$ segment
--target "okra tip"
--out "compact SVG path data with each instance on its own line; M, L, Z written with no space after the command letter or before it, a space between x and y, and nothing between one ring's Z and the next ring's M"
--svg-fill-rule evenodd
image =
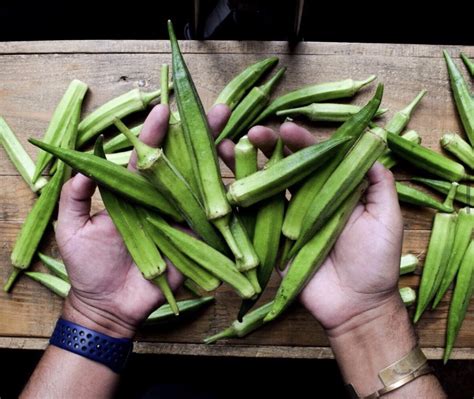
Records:
M361 88L369 84L374 81L377 77L376 75L370 75L367 79L358 81L355 82L357 86L359 86Z
M409 116L411 116L412 113L427 92L427 90L423 88L417 95L405 108L400 111L400 112L405 114Z

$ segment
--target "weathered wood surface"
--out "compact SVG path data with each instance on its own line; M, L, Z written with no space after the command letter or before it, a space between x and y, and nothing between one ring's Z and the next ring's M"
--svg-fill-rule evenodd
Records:
M335 43L303 43L291 49L286 43L218 42L182 42L185 56L205 106L209 108L225 83L248 64L263 57L276 54L289 70L274 94L315 82L338 80L350 77L360 80L374 73L386 84L383 106L390 109L386 118L405 105L424 87L429 91L408 126L421 134L425 145L439 150L438 140L445 131L460 131L460 125L450 93L445 65L438 46ZM109 99L135 87L150 90L158 86L160 64L170 61L168 42L120 41L71 42L48 42L0 43L0 111L32 156L36 154L35 148L27 144L27 137L41 137L56 104L71 79L79 78L91 87L85 105L85 114ZM260 330L243 340L234 340L208 347L200 344L202 338L223 328L235 317L239 302L230 289L223 287L216 293L216 303L185 322L143 331L139 336L138 352L214 355L323 358L331 356L324 333L315 321L298 304L280 320ZM23 277L10 296L0 292L0 347L43 349L61 308L61 301L36 283ZM1 236L0 259L0 278L3 282L10 270L9 256L19 229L35 197L21 179L4 152L0 149L0 228ZM405 229L404 252L413 252L423 259L429 237L433 211L403 206ZM441 358L448 304L447 297L435 312L427 312L417 328L421 343L431 358ZM472 304L457 342L456 358L474 358L474 308ZM307 125L318 138L324 138L334 128L330 125ZM363 104L373 91L373 86L363 90L354 98L353 103ZM416 287L419 276L402 277L400 285ZM455 56L462 50L473 57L474 48L446 47ZM57 255L57 250L50 239L41 246L48 252ZM264 300L274 294L278 281L274 277ZM396 168L397 179L405 180L409 175L401 168ZM94 203L94 209L101 208L98 198ZM231 178L230 172L224 168L223 175Z

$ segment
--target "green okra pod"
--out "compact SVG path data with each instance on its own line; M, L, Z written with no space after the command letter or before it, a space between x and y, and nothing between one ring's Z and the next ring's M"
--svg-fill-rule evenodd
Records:
M165 196L171 199L191 228L205 240L209 244L220 251L225 252L225 246L217 232L207 218L204 209L202 205L187 183L174 166L169 161L164 154L162 149L154 148L147 145L131 134L126 126L118 120L114 124L127 136L134 146L137 156L137 169L143 175Z
M63 149L46 144L34 139L28 139L31 143L53 154L77 171L91 178L101 185L136 203L158 210L178 221L184 220L180 214L156 188L143 177L120 166L92 154L71 150Z
M169 65L167 64L162 64L161 71L161 77L160 81L162 93L161 94L161 104L168 105L169 105Z
M35 165L34 163L4 119L0 116L0 143L4 148L8 156L24 180L33 192L38 192L47 184L48 180L43 177L39 177L34 184L33 181L33 177L35 170Z
M104 151L108 154L114 153L122 150L127 149L132 147L132 145L126 136L119 132L115 136L108 140L104 142ZM143 124L141 124L129 129L134 135L138 137L143 127Z
M270 301L244 316L242 320L243 321L235 320L229 327L218 333L212 336L205 338L203 342L206 344L210 344L215 342L221 339L234 338L238 337L240 338L244 337L254 331L260 327L264 324L264 319L267 314L273 305L273 301Z
M443 53L447 66L451 87L457 110L471 145L474 145L474 99L462 75L449 55L447 51L443 51Z
M256 294L254 289L250 283L237 269L234 263L228 258L205 243L185 233L178 229L172 227L155 217L148 220L168 237L179 250L215 276L235 289L238 294L244 298L249 298Z
M399 136L392 133L388 132L387 137L389 149L397 156L411 164L434 175L444 178L450 181L473 180L473 176L467 174L463 165L448 158L428 148L404 139Z
M234 139L239 138L242 133L247 131L253 121L265 107L269 101L271 92L273 88L278 82L286 71L286 68L281 68L271 79L262 86L254 87L235 109L232 113L225 127L215 141L216 145L220 143L224 139Z
M474 209L466 207L459 210L455 229L454 242L447 266L433 303L433 308L436 308L454 279L457 273L465 253L471 241L474 225Z
M178 315L179 311L172 291L168 283L164 274L167 266L157 247L147 232L138 210L134 205L127 202L102 186L98 186L103 203L109 215L122 238L125 245L131 257L145 279L149 280L158 286L166 300L170 305L176 315ZM103 137L99 136L94 149L95 156L105 158L105 153L103 150Z
M300 181L319 167L345 143L349 141L350 137L327 140L318 144L313 145L295 153L285 158L278 162L270 168L259 171L245 178L236 181L229 186L227 197L232 204L246 207L262 200L273 196Z
M449 310L446 334L446 345L443 359L445 364L449 359L456 339L460 330L468 308L470 300L474 292L474 241L471 241L462 261L457 277Z
M258 257L253 246L252 241L249 237L248 233L243 224L240 220L238 215L233 215L230 227L231 231L242 254L241 258L236 260L236 266L239 271L243 272L247 272L253 269L257 268L260 262ZM260 287L257 287L256 291L260 292Z
M188 278L186 278L183 283L183 286L196 297L202 297L204 296L202 288L192 280Z
M192 156L201 192L200 193L206 212L207 218L213 222L216 227L221 233L237 260L242 257L229 226L230 222L231 207L226 197L225 190L221 177L215 145L202 104L179 47L171 21L168 21L168 30L172 52L173 78L176 91L176 98L185 136L186 142Z
M459 184L456 191L455 200L467 205L474 207L474 191L473 187L461 184ZM446 181L431 179L415 177L412 180L423 184L441 193L447 194L451 187L451 183Z
M286 239L282 259L286 259L288 253L294 241L298 239L301 233L304 221L308 210L313 207L318 200L318 194L325 183L346 155L349 150L358 139L364 131L380 105L383 94L383 86L379 85L374 96L361 111L352 117L336 130L332 137L336 138L351 137L351 140L328 162L320 169L307 178L292 197L287 210L282 228L282 232ZM285 262L281 262L282 267Z
M283 278L274 299L274 303L272 308L265 318L266 322L274 319L284 311L295 299L310 279L323 263L335 243L351 214L368 185L368 181L364 180L345 198L343 202L324 225L298 252L293 261L291 266Z
M293 117L302 115L312 121L335 122L344 122L360 111L362 107L356 105L348 104L326 103L312 103L312 104L302 107L281 110L276 112L277 116ZM373 117L378 117L384 114L388 109L379 108Z
M399 293L402 300L405 306L409 306L413 305L416 301L416 291L410 287L404 287L399 289Z
M417 306L414 318L415 323L419 320L422 314L436 294L441 282L450 256L454 241L457 213L437 213L434 217L433 225L419 288ZM456 185L454 182L445 202L451 202L455 194Z
M349 79L336 82L331 82L312 85L300 88L287 93L277 98L269 104L251 125L256 125L271 115L282 109L292 108L306 105L311 103L337 99L347 97L351 97L363 87L375 80L377 76L373 75L362 81L356 81Z
M297 251L302 248L326 222L343 202L346 197L360 184L367 172L386 148L386 133L383 129L377 130L367 130L354 145L347 155L336 168L323 185L313 206L309 208L304 219L300 235L291 249L288 254L288 259L296 255Z
M181 316L190 312L196 311L204 306L209 304L214 301L214 296L208 296L200 298L178 301L177 304L179 311L179 315ZM144 324L148 326L163 322L168 321L176 316L169 305L170 304L164 304L150 314L146 320Z
M253 245L260 261L260 265L257 269L257 278L262 291L265 289L277 262L283 221L286 201L284 193L280 193L262 203L258 209L256 217L255 232L253 239ZM265 167L269 168L284 157L283 150L283 141L279 139L272 155ZM256 298L243 301L238 314L238 320L242 322L242 317L253 307L261 295Z
M26 275L32 279L38 282L47 288L54 293L62 298L66 298L71 288L70 283L60 278L53 275L39 272L25 272Z
M88 88L86 84L78 80L73 80L66 91L56 108L51 119L42 141L55 146L60 146L62 142L63 138L66 134L66 129L74 109L80 108L81 105ZM53 155L44 151L39 151L37 157L35 171L32 178L33 184L37 180L43 171L51 161L53 159ZM75 143L72 148L74 150Z
M106 159L111 162L117 165L122 166L127 166L129 163L132 153L131 149L127 151L119 152L111 154L106 154Z
M454 212L454 208L447 207L442 203L438 201L434 198L417 189L414 188L399 182L396 182L396 188L398 196L399 201L410 204L420 206L432 208L438 210L442 212L450 213Z
M67 282L69 282L69 280L66 268L63 262L53 258L41 253L42 252L38 252L38 256L42 262L47 268L50 271L56 276L61 279Z
M77 143L77 147L81 147L88 141L94 138L105 129L113 125L115 118L123 118L135 112L145 110L152 101L161 96L161 90L156 90L152 92L142 92L138 89L134 89L110 100L98 108L88 115L80 122Z
M278 57L270 57L252 64L236 76L226 85L217 98L214 104L226 104L232 111L241 100L247 93L263 75L266 72L271 68L278 63Z
M398 162L398 160L390 150L389 150L385 152L385 153L381 155L377 161L381 163L383 165L388 169L390 169L395 166ZM417 132L413 130L410 130L405 133L401 135L402 138L416 143L419 144L421 143L421 138Z
M140 216L144 223L147 233L153 240L160 250L183 275L192 281L205 291L209 292L219 288L221 281L204 269L191 259L180 252L178 248L157 228L147 220L148 218L153 219L157 216L161 223L166 223L162 218L153 214L142 208L138 208Z
M427 92L426 90L421 90L417 95L406 107L399 111L394 114L394 115L384 128L389 132L399 135L407 125L411 117L413 112Z
M466 67L472 76L474 77L474 61L466 56L464 53L460 53L460 55Z
M419 262L418 257L412 254L406 254L401 257L400 264L400 275L408 274L414 272L418 266Z
M447 133L442 136L440 142L441 146L447 151L448 151L454 155L466 165L471 169L474 169L474 151L470 144L463 140L460 136L455 133Z

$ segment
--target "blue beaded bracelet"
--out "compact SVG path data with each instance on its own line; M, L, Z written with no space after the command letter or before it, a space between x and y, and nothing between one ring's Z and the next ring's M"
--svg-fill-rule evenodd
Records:
M131 339L116 338L97 332L63 319L59 317L54 331L50 339L50 344L87 358L94 361L105 365L115 372L120 373L124 368L131 352L134 346Z

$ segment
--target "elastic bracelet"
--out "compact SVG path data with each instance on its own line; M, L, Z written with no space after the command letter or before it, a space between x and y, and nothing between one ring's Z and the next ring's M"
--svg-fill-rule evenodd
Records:
M119 338L115 338L63 319L59 318L53 333L50 339L50 344L102 364L106 366L115 372L120 373L124 368L127 362L129 356L133 348L133 343L131 339Z
M417 346L401 359L385 368L380 371L378 375L385 388L383 388L367 396L363 397L359 396L354 387L350 383L346 387L351 398L356 399L374 399L400 388L421 376L428 374L432 372L432 368L428 365L427 360L420 347Z

